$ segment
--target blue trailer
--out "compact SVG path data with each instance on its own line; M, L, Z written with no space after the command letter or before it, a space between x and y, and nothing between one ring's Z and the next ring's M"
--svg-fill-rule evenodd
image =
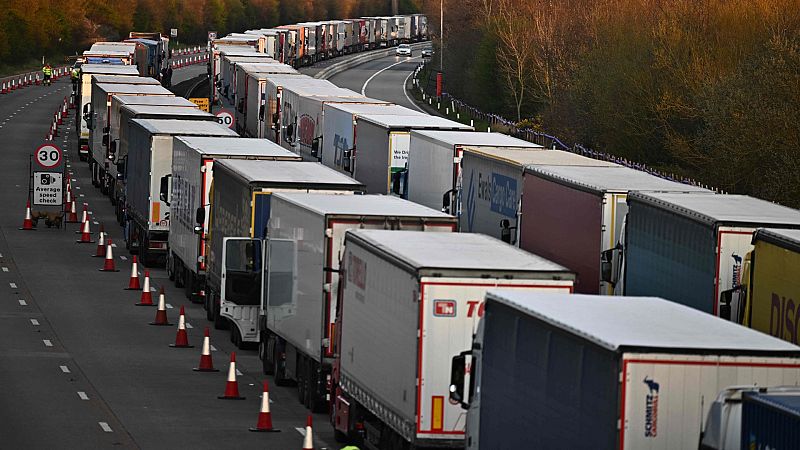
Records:
M758 449L800 449L800 396L798 392L788 393L774 393L744 392L742 398L741 450Z

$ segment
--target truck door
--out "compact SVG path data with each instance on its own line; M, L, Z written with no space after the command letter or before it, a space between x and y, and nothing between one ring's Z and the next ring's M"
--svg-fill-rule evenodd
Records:
M269 239L267 243L267 274L264 280L264 289L265 307L268 323L272 324L294 315L296 303L296 252L295 241L288 239Z
M260 239L242 238L223 238L223 250L222 257L224 262L221 273L222 282L221 291L221 302L230 302L239 305L260 305L260 297L262 285L263 265L262 241Z

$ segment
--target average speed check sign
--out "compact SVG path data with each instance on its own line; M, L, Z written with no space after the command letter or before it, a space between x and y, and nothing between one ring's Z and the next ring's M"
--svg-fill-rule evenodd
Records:
M235 119L233 113L225 109L221 109L216 113L217 121L221 124L231 129L234 129Z
M61 149L57 145L50 143L46 143L37 148L34 154L34 158L37 164L43 168L51 170L58 168L61 164L63 159L63 154Z

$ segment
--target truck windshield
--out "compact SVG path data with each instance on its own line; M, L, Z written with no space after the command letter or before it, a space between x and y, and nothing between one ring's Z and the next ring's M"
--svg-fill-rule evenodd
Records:
M241 305L259 305L262 271L262 253L260 240L237 240L226 240L225 257L225 300Z

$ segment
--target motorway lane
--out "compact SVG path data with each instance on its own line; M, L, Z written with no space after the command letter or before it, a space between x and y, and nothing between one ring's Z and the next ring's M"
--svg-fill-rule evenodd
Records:
M0 284L0 338L4 344L0 354L0 386L13 391L0 405L0 424L3 446L35 448L79 448L115 445L131 448L209 448L229 446L287 448L298 447L303 438L294 428L304 426L306 411L297 401L296 389L271 386L273 421L284 433L264 434L246 432L257 420L261 380L260 364L254 351L237 352L240 390L248 399L240 402L216 400L224 390L228 356L233 347L228 341L228 332L212 330L213 357L219 373L195 373L190 370L197 365L203 327L207 325L201 306L187 304L187 321L194 327L187 331L196 349L172 349L167 346L174 340L175 327L148 327L155 309L133 306L140 293L123 291L128 276L130 257L123 250L120 227L115 226L110 202L91 186L87 165L77 161L74 136L70 136L71 169L75 172L75 193L89 203L95 222L103 224L119 246L115 255L119 273L98 273L103 260L89 257L95 246L74 244L76 225L71 225L68 232L46 229L41 222L37 232L18 232L24 210L27 163L27 155L42 139L52 111L68 89L68 82L60 82L49 101L38 98L34 87L3 97L0 103L0 122L12 113L17 115L0 128L0 136L7 144L0 172L0 204L8 206L0 211L1 263L10 272L0 272L0 283L15 282L18 290ZM166 288L170 320L177 321L177 307L185 301L181 291L168 282L164 270L153 270L152 284ZM324 415L315 415L317 446L331 448L332 431ZM113 432L104 432L98 422L106 422ZM31 317L41 324L32 332ZM27 306L20 306L17 299L26 296ZM54 347L44 347L43 338L50 340ZM16 110L24 105L31 109L17 114ZM62 373L60 365L68 366L70 374ZM89 400L81 400L78 392L85 392Z
M409 81L409 77L421 60L418 53L417 56L411 58L405 57L389 56L367 62L333 76L329 80L338 86L350 89L360 93L363 89L364 94L370 97L391 102L414 110L421 111L405 94L405 83Z

